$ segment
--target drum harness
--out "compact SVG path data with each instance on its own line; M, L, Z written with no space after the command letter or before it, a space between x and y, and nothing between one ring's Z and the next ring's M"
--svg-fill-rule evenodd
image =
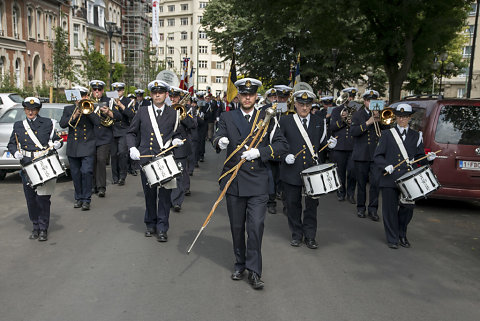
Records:
M24 156L32 158L35 157L35 158L41 156L45 154L45 148L40 142L32 130L29 124L27 119L25 119L22 123L28 135L32 140L41 150L42 151L35 152L31 152L23 150L19 150ZM52 121L52 131L50 135L50 140L52 140L55 130L55 123L53 119ZM49 144L50 146L50 141Z
M295 114L294 113L293 118L307 146L317 166L318 164L318 157L317 153L315 153L310 139L302 124L298 115L299 114ZM324 119L324 129L322 137L319 142L323 141L326 135L326 123Z
M394 138L407 165L413 171L412 162L408 157L408 154L403 143L403 141L400 137L396 129L395 128L391 128L390 130ZM400 203L407 205L413 205L416 203L413 201L409 201L403 197L403 194L400 194Z

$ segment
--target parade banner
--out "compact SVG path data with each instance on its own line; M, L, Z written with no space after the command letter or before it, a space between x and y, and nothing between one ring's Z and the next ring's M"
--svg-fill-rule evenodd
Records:
M155 47L159 46L160 42L159 35L159 0L152 0L152 46Z

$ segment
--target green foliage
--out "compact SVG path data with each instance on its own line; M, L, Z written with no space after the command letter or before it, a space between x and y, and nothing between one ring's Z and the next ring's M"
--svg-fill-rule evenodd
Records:
M48 70L52 74L54 83L57 89L62 81L67 80L72 82L76 82L77 80L74 68L73 59L69 54L70 50L69 51L70 45L68 39L68 32L63 30L61 27L54 28L55 36L54 40L49 42L49 46L52 50L52 55L50 63Z
M118 82L123 81L124 76L126 71L126 66L123 64L119 63L115 63L113 67L112 80L112 82Z
M81 58L83 66L83 70L80 72L83 78L87 79L88 81L93 80L101 80L107 83L109 78L110 66L106 56L95 50L90 50L82 44L83 48Z

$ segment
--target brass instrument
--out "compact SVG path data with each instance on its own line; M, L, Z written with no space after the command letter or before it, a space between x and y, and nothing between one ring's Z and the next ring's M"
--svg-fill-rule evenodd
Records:
M86 115L90 114L95 111L93 110L95 109L93 100L86 98L79 101L78 102L68 122L68 123L72 128L76 128L82 116L82 115ZM80 111L80 114L77 119L74 126L72 123L73 117L74 115L77 111Z
M380 126L379 121L375 119L376 118L373 114L373 110L372 112L372 116L374 117L374 122L373 123L376 135L378 136L376 137L381 137L381 130ZM377 110L379 113L381 112Z
M386 108L381 112L380 119L381 124L386 125L388 126L393 124L395 121L395 115L392 108Z
M295 108L295 104L293 94L294 94L294 90L292 90L287 100L287 111L283 114L286 115L296 114Z
M111 127L114 123L114 119L113 119L109 116L102 113L99 108L97 112L98 117L99 115L101 125L105 126L106 127ZM99 103L98 103L98 107L107 106L103 104L108 104L103 102ZM98 99L96 100L98 101Z
M349 93L347 92L342 92L340 96L337 97L336 101L336 105L340 105L339 106L344 104L348 101L349 95Z
M186 93L182 98L179 103L171 105L173 106L171 107L177 111L180 110L180 120L184 120L187 116L186 105L191 95L189 94L191 93Z
M355 107L351 107L347 105L341 111L341 116L344 112L346 113L345 118L344 120L348 127L349 126L350 126L353 115L353 114L356 110L356 108Z

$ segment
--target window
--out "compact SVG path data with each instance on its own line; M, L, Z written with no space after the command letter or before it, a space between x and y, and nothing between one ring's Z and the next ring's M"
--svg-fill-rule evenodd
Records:
M87 22L92 23L93 25L94 21L94 14L93 9L94 11L94 6L93 2L89 1L87 3Z
M19 24L19 10L17 6L14 6L12 14L13 31L14 37L14 38L19 39L19 29L20 31Z
M116 61L116 43L114 40L112 43L111 53L112 51L112 55L111 59L113 63L114 62Z
M202 9L206 8L207 4L207 2L200 2L199 4L199 8Z
M30 8L28 8L27 16L28 34L29 37L33 37L33 18L34 20L33 14L33 10Z
M469 57L470 57L471 53L471 48L473 47L469 46L465 46L464 48L463 46L463 51L462 53L464 58Z
M221 62L216 62L216 69L223 69L223 63Z
M78 24L74 24L73 27L73 44L74 48L78 48L79 46L79 33L80 25Z
M163 6L159 6L159 12L162 13L163 11Z
M163 55L164 53L164 49L165 48L161 47L157 49L159 49L159 55Z
M457 106L459 105L451 106L447 105L442 107L439 116L435 136L435 142L443 144L477 145L480 145L480 124L478 120L480 116L480 106Z
M476 15L476 3L472 3L471 6L471 11L469 13L470 16L472 16Z
M100 53L104 55L105 55L105 43L102 41L101 40L100 47Z
M173 47L168 47L168 54L174 55L173 54L175 53L175 48Z
M202 16L198 16L198 23L201 23L203 17Z
M200 39L207 39L207 33L204 31L199 31L199 34L198 35Z
M159 36L159 40L162 41L164 40L164 33L160 33Z
M164 27L164 19L160 19L159 22L159 27Z
M15 69L16 85L17 87L21 87L21 62L19 58L15 61Z
M53 38L53 19L51 15L48 15L47 28L47 40L52 40Z
M174 40L174 33L172 32L173 33L168 33L168 35L167 39L170 40Z
M222 91L220 90L216 90L216 96L220 96Z
M207 76L200 76L202 75L198 76L199 82L200 83L206 83L207 81Z
M168 25L169 26L175 26L175 19L167 19Z
M169 5L168 8L169 13L170 12L174 12L175 10L175 5Z
M465 33L469 35L471 37L473 37L474 31L475 26L474 25L470 25L465 29Z
M105 8L100 6L98 6L98 24L100 27L104 27L105 16L104 12Z
M207 61L202 61L201 59L198 63L198 68L207 68Z
M215 79L215 83L222 83L222 77L220 76L216 76Z
M4 30L3 29L3 14L4 10L3 7L3 3L0 3L0 36L1 36L5 35L3 34ZM3 77L3 74L2 75Z
M188 18L180 18L181 24L182 25L188 25Z
M38 38L43 38L42 28L43 24L42 17L42 13L41 11L37 11L36 27L37 35Z
M188 33L184 31L185 32L181 32L181 40L187 40L188 38Z
M187 55L188 54L187 47L186 46L182 46L181 49L181 53Z
M188 4L181 4L181 10L183 11L187 11L188 9Z
M462 88L457 89L457 98L464 98L465 96L465 89L464 87Z
M199 53L205 54L208 53L208 47L206 46L199 46Z

